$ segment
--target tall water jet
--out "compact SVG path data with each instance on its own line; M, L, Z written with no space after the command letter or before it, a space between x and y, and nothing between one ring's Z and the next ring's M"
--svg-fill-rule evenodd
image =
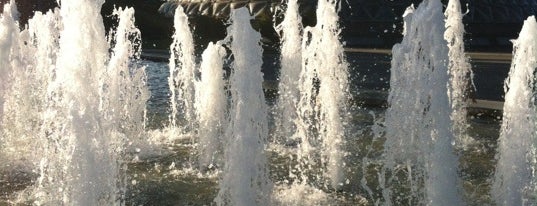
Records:
M1 83L6 86L2 95L5 99L5 107L0 109L6 114L0 117L0 153L2 157L0 168L10 170L22 166L30 171L38 165L44 152L43 146L48 142L45 138L40 138L43 124L42 112L46 107L46 90L51 80L54 69L53 65L56 59L56 54L58 50L58 42L50 39L59 39L59 14L50 12L45 15L37 11L34 18L29 20L27 28L21 31L12 18L9 22L3 21L0 27L11 27L10 30L3 30L10 32L10 38L2 38L2 41L10 41L4 51L10 52L9 58L2 62L2 68L9 69L3 76L6 81ZM17 12L13 1L3 7L11 12ZM2 19L6 17L4 12Z
M41 158L37 170L40 176L37 181L31 199L35 205L62 204L89 205L108 204L119 204L123 201L125 177L121 171L126 168L122 162L125 146L131 140L142 135L144 122L145 102L148 98L145 82L144 69L131 64L130 59L139 57L140 33L133 25L134 13L132 9L115 11L115 15L121 19L113 41L115 45L112 49L113 55L109 57L109 45L106 40L100 12L102 2L74 1L61 1L61 10L43 15L39 14L30 21L31 40L26 41L36 55L44 55L35 58L36 63L27 66L38 65L30 71L36 75L36 80L43 80L46 94L40 97L39 126L32 129L39 132L33 136L35 141L40 143Z
M302 68L299 87L301 95L298 109L299 113L297 134L302 140L300 145L304 158L311 159L312 147L318 147L321 151L321 162L324 169L323 176L327 178L330 186L337 189L342 183L343 173L343 153L342 148L344 144L345 128L345 117L347 113L347 95L349 91L348 82L348 64L345 59L343 47L339 39L338 15L335 1L327 0L319 0L317 11L317 25L313 27L306 27L304 30L302 46Z
M38 115L38 109L33 101L36 96L32 96L32 89L38 89L29 79L34 79L31 71L34 63L33 59L24 55L30 49L21 42L29 40L28 31L20 31L18 21L18 12L14 1L4 5L4 9L0 19L1 23L0 28L1 33L0 40L0 59L2 74L0 78L0 141L2 144L4 154L15 152L19 154L13 154L13 157L18 156L22 159L26 159L30 158L27 154L32 153L33 149L31 146L19 151L13 151L16 148L21 148L25 145L33 143L28 136L33 136L32 125L26 124L26 120L30 123L39 124L39 121L35 121ZM27 110L30 114L24 114L20 113L20 109Z
M262 59L261 35L252 28L250 24L251 18L247 9L242 8L232 11L232 23L228 30L228 34L231 38L231 49L234 59L232 66L233 70L230 77L230 90L232 97L231 101L230 118L225 144L225 167L219 184L220 190L216 199L217 205L236 205L240 206L253 205L270 205L269 198L271 194L271 184L268 176L266 155L264 150L268 134L267 108L262 87L263 73L261 73Z
M494 180L492 191L492 195L498 205L533 205L537 203L537 198L536 194L537 190L536 177L537 165L536 158L537 154L536 145L537 137L536 132L535 79L535 68L537 68L537 23L535 17L531 16L525 21L518 39L514 41L513 56L513 60L509 74L504 87L506 92L503 110L503 119L500 134L497 156L498 160Z
M288 0L284 19L276 28L281 37L281 55L280 59L281 65L279 77L278 97L275 114L276 126L277 130L275 134L276 138L284 140L288 139L295 134L296 128L295 121L297 117L297 107L300 94L298 87L298 83L300 79L300 74L302 66L302 53L301 49L302 35L302 19L299 13L299 8L297 0Z
M224 64L224 58L226 54L225 48L219 43L210 43L202 55L202 61L200 66L201 78L196 87L197 96L196 101L196 110L199 121L199 127L198 131L199 139L199 163L201 167L212 167L217 161L222 152L222 146L224 131L227 119L226 115L227 101L227 97L225 91L224 72L223 68Z
M105 128L111 129L110 133L114 136L116 132L123 136L121 139L129 138L130 141L140 140L143 135L145 130L146 114L146 103L149 98L149 92L146 87L146 80L145 67L138 65L136 61L140 59L141 51L141 32L135 25L134 12L133 8L120 8L114 10L112 15L118 18L118 24L115 30L110 33L110 45L114 45L112 49L112 53L104 74L100 79L102 88L100 96L101 96L100 109L103 113L103 117L108 123Z
M45 96L54 70L53 66L56 59L59 33L58 29L60 26L58 13L50 12L44 15L37 11L35 17L29 21L27 29L20 31L14 17L17 13L14 1L5 5L0 26L7 36L2 36L1 40L3 48L1 53L9 55L1 60L2 68L7 70L3 76L5 81L0 83L5 86L2 94L5 99L5 108L0 108L6 115L0 118L0 152L2 157L1 166L16 168L14 161L20 161L30 171L40 164L40 159L47 152L44 147L48 142L42 133L44 124L43 113L47 105Z
M146 109L146 103L149 99L150 94L147 88L145 67L139 65L136 61L140 59L141 51L141 32L135 25L134 12L134 8L114 9L113 14L118 20L118 24L115 30L109 33L110 45L113 45L110 59L103 75L100 79L101 90L100 93L101 100L100 105L102 128L110 142L111 152L116 155L114 162L119 166L116 169L120 170L115 182L117 196L111 200L121 203L125 200L127 177L125 173L127 169L127 163L123 160L127 158L127 149L129 144L145 141Z
M19 34L18 22L19 14L17 10L17 7L14 0L9 0L11 1L3 6L3 11L1 16L2 28L1 38L2 42L1 41L2 50L0 56L2 59L2 63L7 64L12 62L10 61L11 53L15 52L16 46L14 49L13 45L17 43L18 38L17 37ZM7 72L7 67L12 65L7 65L3 67L3 72ZM3 80L10 75L2 75Z
M194 54L194 43L191 31L188 24L188 16L183 12L183 7L179 6L175 11L174 24L175 31L173 35L173 41L170 47L170 51L171 55L169 60L170 76L168 80L171 94L170 100L171 104L171 108L170 121L171 127L181 127L186 132L193 130L196 122L195 109L195 84L196 66Z
M108 53L108 45L106 41L100 10L104 1L91 2L87 1L61 1L61 7L60 14L62 18L63 28L60 33L58 58L56 68L56 77L49 87L50 100L56 105L51 105L45 115L45 123L48 127L45 132L46 138L50 139L52 146L56 152L52 151L46 162L53 167L51 173L44 174L52 183L53 198L46 200L41 200L54 204L97 204L101 202L114 202L116 193L116 180L119 171L116 161L116 155L110 146L110 141L101 130L102 126L99 121L101 113L99 107L101 98L99 92L101 88L99 77L103 75ZM54 188L60 192L53 192Z
M394 46L393 50L389 97L388 101L389 105L385 115L386 137L384 152L385 164L383 173L387 175L383 193L385 204L401 204L462 205L461 198L458 189L460 185L457 174L458 159L452 148L453 134L451 133L450 108L447 87L449 78L447 69L448 50L447 43L444 37L444 16L442 12L442 5L439 0L425 0L415 11L413 6L409 7L404 15L405 28L402 42Z
M3 118L4 104L4 98L5 92L8 86L8 78L10 75L12 69L10 65L5 64L10 62L10 54L11 52L13 35L18 34L18 27L15 21L17 13L13 13L12 7L16 8L13 0L8 4L4 5L3 13L0 17L0 32L1 30L0 37L0 61L3 65L1 66L0 73L3 75L0 75L0 126ZM3 133L0 137L1 142L3 138ZM0 127L0 132L2 132L2 127Z
M448 71L450 76L448 89L452 112L451 117L453 124L453 130L457 148L466 149L466 146L470 144L472 140L470 136L467 133L469 126L467 119L467 110L470 92L471 92L473 84L472 83L473 75L469 61L465 53L464 44L464 34L463 15L461 11L461 5L459 0L450 0L444 13L446 17L445 25L446 29L444 36L448 44L449 52Z

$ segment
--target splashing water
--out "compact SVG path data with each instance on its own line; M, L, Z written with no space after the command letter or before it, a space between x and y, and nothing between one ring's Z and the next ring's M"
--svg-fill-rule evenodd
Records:
M261 72L262 60L262 48L260 44L261 35L251 27L248 9L242 8L232 11L232 24L228 29L228 34L231 38L231 48L234 58L230 80L230 91L232 96L230 114L230 119L225 144L225 166L220 184L220 190L215 201L219 205L270 205L269 199L272 190L267 168L267 162L264 149L268 134L267 108L262 87L263 76Z
M188 24L188 18L180 5L175 11L174 24L175 32L173 36L173 42L170 48L171 55L169 60L170 74L168 81L171 93L170 101L171 105L170 123L172 128L182 125L183 132L187 132L194 130L196 121L195 110L195 84L196 66L194 54L194 43L191 31ZM183 118L180 120L176 119L179 117Z
M537 23L535 17L531 16L525 21L518 39L514 41L514 45L513 60L508 78L505 83L505 89L506 93L503 114L503 120L500 134L497 157L498 159L494 181L492 195L498 205L533 205L537 203L536 172L537 167L536 158L537 153L536 146L537 137L536 132L535 81L535 68L537 68Z
M278 92L280 93L277 101L276 118L276 126L277 130L274 138L287 139L294 135L296 131L295 121L297 117L297 104L300 94L298 87L299 78L300 78L302 54L301 47L302 38L301 34L302 30L301 16L299 14L298 4L297 0L288 1L284 19L275 29L281 34L281 63Z
M473 141L467 133L469 126L467 119L467 110L469 98L469 93L471 89L473 76L470 63L465 53L464 46L464 34L463 15L461 11L460 0L449 0L445 13L446 21L445 25L446 29L444 36L448 43L449 50L448 57L449 55L448 69L450 76L449 86L448 89L452 111L451 116L456 147L459 148L465 149Z
M46 132L49 138L53 140L57 139L60 143L57 149L63 158L57 158L62 162L56 163L56 168L60 165L67 168L51 174L47 173L42 175L54 178L59 184L53 181L51 189L61 188L63 194L53 195L59 200L42 200L47 201L80 204L98 204L99 200L103 202L114 201L116 192L115 184L118 174L116 161L117 155L111 151L109 140L99 131L101 126L98 122L99 116L99 76L103 75L102 69L105 65L108 47L104 35L104 25L97 23L102 21L99 12L103 2L61 1L62 6L60 12L64 28L60 33L60 46L57 63L56 78L49 87L51 98L55 99L53 108L47 112L51 115L44 121L55 125ZM53 163L54 159L49 158L45 160ZM82 28L90 28L86 33Z
M146 103L149 98L149 93L146 87L146 79L145 68L131 62L140 58L141 50L141 33L135 25L134 16L134 9L130 8L122 9L115 9L113 15L118 17L119 21L114 35L112 40L115 45L112 50L112 54L101 82L103 89L100 95L102 98L100 105L106 120L111 121L109 127L124 135L123 139L129 137L130 141L141 140L145 131L146 113Z
M342 160L344 152L342 150L345 132L344 126L345 122L344 116L347 112L348 75L347 71L348 65L345 59L342 45L339 39L338 16L335 1L319 0L317 11L317 26L304 28L304 36L302 48L302 68L299 88L301 95L298 108L299 114L297 136L302 139L300 147L303 158L311 159L314 146L321 150L321 162L324 168L324 175L329 181L329 185L334 188L341 186L343 177L343 164ZM311 160L302 160L307 166L311 168Z
M118 25L115 32L111 32L112 36L110 45L114 44L110 59L106 68L104 76L100 77L101 85L101 95L100 109L102 117L106 123L103 123L103 130L111 140L111 148L118 156L115 162L120 164L117 169L120 173L116 181L116 186L120 190L116 191L119 195L112 201L125 201L126 187L127 178L125 174L127 165L121 159L125 159L127 146L135 142L141 142L145 139L146 111L146 103L150 96L147 88L145 68L131 62L140 58L141 50L141 32L136 28L134 20L134 9L130 8L122 9L114 9L113 15L119 19Z
M1 41L2 49L0 56L3 70L0 86L0 119L1 126L0 127L3 151L7 155L15 157L20 155L14 153L14 148L23 149L19 146L26 145L22 153L21 149L20 159L33 159L31 155L35 155L33 146L39 143L32 140L34 134L33 127L40 124L38 112L41 108L36 104L43 91L38 83L41 80L36 78L37 75L32 70L42 68L34 68L35 59L23 55L28 52L33 52L23 42L28 41L30 37L28 30L20 31L17 20L18 12L14 1L12 1L4 6L4 11L1 17L2 24L1 26L2 36ZM20 113L21 109L28 112L28 114ZM35 88L37 95L32 95ZM31 81L31 79L36 79L36 81Z
M46 111L50 104L47 100L48 93L47 89L54 78L55 66L59 44L58 39L61 26L59 10L45 14L37 12L33 19L29 20L28 30L19 31L18 27L11 30L12 34L12 38L2 38L2 40L12 41L20 45L13 48L24 52L14 56L5 63L11 65L22 63L12 70L12 75L8 75L10 85L4 97L7 98L5 111L7 115L3 119L5 120L1 125L4 129L1 134L3 138L2 143L4 147L2 150L6 156L11 156L11 160L18 158L23 159L24 163L35 169L38 164L42 174L44 165L46 161L43 157L49 155L47 146L49 142L45 137L47 129L46 125ZM40 186L43 181L43 176L37 180ZM5 5L4 9L14 5L13 1L9 5ZM36 199L40 200L40 193L36 192ZM34 55L28 55L22 56L22 54L36 54ZM28 42L28 44L21 44L21 42ZM11 10L16 12L16 7Z
M11 8L10 12L6 11L2 14L3 26L10 26L10 36L2 39L2 45L10 46L11 53L5 63L13 66L13 75L8 76L9 87L3 97L8 97L5 110L15 115L4 116L10 125L2 124L2 142L7 144L14 153L29 159L36 167L39 176L29 198L19 201L30 201L37 205L50 205L69 204L82 205L121 204L124 198L124 167L121 160L125 154L125 145L134 139L140 138L145 128L145 103L149 96L145 86L145 76L144 69L131 64L131 59L139 57L140 33L134 26L134 11L130 9L114 11L120 19L118 28L112 40L115 44L110 57L100 12L103 1L61 1L61 9L45 14L37 13L29 22L28 30L19 31L13 18L14 2L4 8Z
M202 55L202 61L200 66L201 78L196 87L198 93L196 100L196 110L199 121L199 163L201 167L210 167L218 162L218 159L221 155L222 151L223 131L226 126L226 120L227 97L224 88L225 86L223 64L226 51L219 41L217 44L210 43Z
M281 35L281 64L278 93L279 94L275 116L276 121L275 126L277 130L274 138L285 143L291 143L286 141L294 141L299 143L299 148L289 156L293 159L295 154L298 161L298 165L291 165L289 177L294 184L278 190L274 195L274 202L280 205L302 205L326 204L327 196L323 191L307 184L312 184L311 180L308 176L308 173L314 170L314 159L313 154L309 154L314 150L308 139L308 135L313 135L311 132L313 122L306 116L313 112L312 103L308 101L313 94L313 80L315 76L314 72L306 72L302 66L302 32L303 28L297 0L288 1L284 19L281 24L275 28ZM309 91L304 93L301 91Z
M246 9L234 11L228 37L234 61L229 86L224 79L223 67L226 51L222 42L211 43L202 55L199 71L195 62L193 40L186 16L180 6L176 12L174 41L170 49L172 53L169 66L159 73L159 89L171 88L170 132L145 129L147 92L145 68L136 62L140 55L140 31L134 26L133 9L117 10L113 13L119 20L116 31L111 31L107 40L99 13L104 0L66 0L61 2L61 8L44 14L37 12L21 32L14 1L6 5L0 17L0 169L0 178L5 178L4 168L17 170L17 164L24 165L23 172L30 173L23 191L14 190L10 197L0 196L15 204L54 205L120 205L161 198L145 194L154 187L165 196L169 193L167 186L182 189L185 182L201 188L187 190L194 193L199 202L222 205L364 205L371 204L394 205L462 205L455 149L465 148L472 139L464 139L468 128L465 108L471 73L462 43L463 28L459 1L451 0L443 17L439 0L427 0L416 10L409 8L405 16L405 34L403 42L394 47L389 108L386 114L386 137L381 135L382 131L373 131L375 144L386 140L383 160L377 160L382 151L380 143L364 157L357 153L346 157L345 144L359 151L367 142L343 142L354 129L370 129L362 124L347 126L347 116L363 115L348 109L349 88L348 67L339 38L338 17L334 0L319 0L317 26L303 29L296 0L290 0L285 20L278 28L282 35L282 61L275 135L299 146L285 151L270 151L271 165L267 162L268 112L262 87L261 58L260 34L252 29ZM536 201L536 168L534 80L537 22L530 17L515 44L515 58L508 81L503 123L492 195L499 205L533 205ZM131 144L147 144L146 137L169 141L186 134L200 137L196 142L144 148L143 153L130 151ZM177 168L182 157L188 167L188 159L197 155L200 168ZM162 153L152 169L153 153ZM0 179L0 190L5 194L4 179ZM163 163L173 162L161 173ZM149 164L148 173L139 172ZM131 155L147 156L148 161ZM367 192L370 199L360 197ZM374 119L378 114L369 110ZM269 179L269 167L274 173ZM280 181L273 186L271 180Z
M3 64L0 70L1 75L0 76L0 125L2 122L2 118L4 115L4 104L5 100L4 98L6 91L10 86L10 82L9 77L13 74L11 74L16 67L21 65L16 65L17 63L16 58L20 55L17 50L18 46L18 40L19 36L17 19L18 21L18 14L14 0L11 0L10 3L5 5L2 15L0 18L1 25L0 30L1 31L0 36L1 41L0 44L0 61ZM1 135L0 138L4 138ZM0 127L1 132L2 127Z
M408 8L404 16L405 28L402 42L394 46L391 72L389 102L389 107L386 112L385 123L386 127L385 158L385 168L392 175L387 175L386 183L388 184L383 193L386 204L401 204L462 205L461 198L458 190L459 186L456 168L458 164L457 159L452 147L453 135L451 131L451 122L449 117L451 113L447 91L448 77L446 61L448 57L448 50L447 43L444 39L444 16L442 12L442 5L439 0L428 0L421 3L418 9L414 10L413 6ZM406 191L393 191L401 188L390 187L394 184L406 187ZM393 198L392 193L400 197L408 196L408 199Z

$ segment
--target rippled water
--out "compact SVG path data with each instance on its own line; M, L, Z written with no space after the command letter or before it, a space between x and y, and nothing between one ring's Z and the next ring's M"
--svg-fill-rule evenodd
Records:
M296 145L287 145L273 144L268 148L269 154L270 175L275 184L275 198L284 203L289 200L282 194L304 190L300 198L306 203L321 203L362 204L366 198L370 204L382 197L382 191L378 184L378 176L381 165L382 146L384 138L375 138L372 129L377 121L383 121L385 109L380 106L359 107L361 99L356 99L351 111L350 125L352 125L352 135L346 136L345 157L346 168L345 172L346 183L336 192L322 189L318 191L312 188L287 188L292 180L288 177L290 165L296 164L291 151ZM168 144L145 144L135 145L129 150L133 158L127 165L128 181L126 203L130 205L196 205L211 204L218 193L218 176L221 172L220 167L207 171L200 171L193 168L191 163L194 146L189 138L182 138ZM463 180L465 198L471 205L491 204L490 185L495 166L496 143L499 133L499 119L491 113L483 113L474 109L471 113L469 135L477 140L469 149L461 152L459 172ZM164 126L168 122L169 104L169 92L167 80L169 70L166 63L143 61L142 64L147 65L148 85L152 95L148 103L148 139L167 138ZM30 166L22 162L12 162L0 168L0 185L1 203L17 200L17 195L36 180L37 176ZM273 108L275 97L272 92L265 90L269 107ZM274 131L274 124L270 123L270 131Z
M220 167L210 171L200 171L192 167L190 160L195 145L191 144L190 138L178 139L172 144L155 145L145 148L140 148L138 159L129 163L128 170L130 183L128 187L127 203L131 204L184 205L195 205L212 203L218 191L218 176L220 172ZM345 150L349 153L345 156L346 170L344 176L348 179L345 185L336 192L327 190L321 193L317 193L313 190L305 190L312 202L318 197L326 201L336 201L340 203L355 204L362 202L364 198L372 202L382 197L382 192L378 184L378 176L381 165L383 138L375 138L372 129L377 121L383 121L385 108L378 106L360 107L358 102L364 101L357 99L351 111L351 118L352 132L348 132L353 135L345 136L347 144ZM498 117L489 112L483 113L475 109L471 113L469 135L477 140L469 149L461 152L459 172L463 180L465 198L472 204L478 204L492 203L489 193L490 187L490 179L493 174L495 166L496 140L499 134L499 121ZM151 130L148 138L155 138L166 133L162 130L167 120L169 94L167 84L168 68L166 64L146 61L149 87L152 95L148 104L149 123ZM292 180L288 177L290 165L296 164L291 151L296 145L285 145L273 144L269 146L270 156L270 170L271 178L276 184L276 189L284 193ZM266 90L267 103L272 109L275 97L271 92ZM272 132L275 124L270 124ZM280 200L285 203L285 197ZM290 188L296 192L297 188ZM275 196L279 195L276 190Z
M102 70L103 75L111 73L110 78L119 78L128 82L130 75L124 75L138 69L135 81L124 88L121 81L107 81L91 84L95 74L82 69L84 65L72 65L73 71L60 67L84 61L70 61L71 51L87 47L81 46L87 38L77 39L81 44L63 42L62 64L59 67L68 82L85 89L88 84L103 87L87 88L89 92L63 85L68 98L64 100L54 89L43 102L52 104L57 93L60 108L48 107L53 113L65 111L66 114L49 117L51 123L57 122L58 117L66 119L51 128L56 132L50 135L49 129L33 137L32 132L24 129L29 121L15 125L25 131L27 141L37 140L46 142L44 146L48 159L25 154L25 145L19 142L19 136L12 135L12 146L3 147L1 152L10 152L21 157L0 158L0 204L39 204L40 199L59 203L125 203L128 205L209 205L217 202L254 202L263 198L250 199L253 194L258 196L271 195L267 201L275 205L375 205L384 203L386 188L383 182L387 177L403 181L392 181L390 190L400 192L391 196L394 202L409 205L415 197L407 197L406 193L417 196L424 194L412 190L423 190L427 185L400 185L409 175L407 172L422 169L420 165L396 166L386 173L386 153L396 157L401 154L396 150L384 151L385 141L400 133L399 131L386 132L385 119L389 72L389 56L357 55L356 53L344 53L342 47L332 51L326 48L340 45L333 31L338 29L323 25L304 30L312 38L306 41L308 68L319 73L307 78L306 99L320 104L311 107L319 110L319 116L304 114L317 129L315 138L287 139L284 133L276 129L278 93L275 88L278 65L269 63L278 55L264 52L264 96L261 94L261 48L257 43L260 37L252 30L243 30L249 23L246 13L239 19L243 25L229 31L236 31L231 45L235 62L231 66L234 72L223 83L230 92L226 93L232 108L230 121L234 126L240 125L229 132L231 137L241 136L246 129L257 128L242 136L259 136L258 140L247 142L240 138L225 145L226 169L217 163L200 168L198 161L200 132L189 132L198 128L183 129L175 125L195 125L188 115L195 115L169 99L186 100L183 104L191 106L192 86L183 82L194 82L196 71L186 70L185 79L170 79L170 72L182 74L172 63L172 70L163 62L135 61L121 64L122 72L101 68L103 63L89 68ZM457 176L462 178L464 201L472 205L492 204L490 189L496 164L496 141L499 133L499 119L496 111L470 109L468 136L476 140L466 144L464 150L455 151L459 155L458 166L456 162L446 168L456 167ZM131 110L125 98L132 98L142 105L146 102L142 67L147 77L148 90L152 93L147 103L147 121L144 128L141 120L143 106ZM78 135L63 135L62 125L75 125L73 133L82 132L84 142L74 145L78 150L70 150L70 145L53 139L80 141ZM18 118L30 118L41 113L25 107L11 113ZM59 149L68 158L73 156L70 152L88 148L93 150L63 162L57 155ZM32 91L35 85L29 84L13 91L23 91L23 97L41 96L37 91ZM267 153L269 178L264 177L265 166L255 157ZM392 89L401 89L401 98L409 97L411 86L395 85ZM252 192L246 188L265 188L262 184L274 183L271 192ZM306 152L297 152L305 141L318 146ZM324 22L332 27L337 17L331 6L326 10L333 22ZM238 197L227 196L242 181ZM20 74L31 74L31 70L15 73L14 76L23 80L29 79ZM418 108L415 113L407 110L399 113L402 116L418 113L428 109ZM266 137L265 109L269 110L268 137ZM73 23L71 31L82 31L82 23ZM188 61L194 65L194 53L187 60L178 58L180 65ZM435 126L448 130L450 126L449 120ZM323 70L334 65L345 66L344 69ZM264 149L264 140L287 139L288 141L271 141ZM105 186L113 191L111 195L96 186ZM84 112L98 105L106 109ZM106 140L123 141L115 147ZM48 128L46 122L30 128ZM113 49L115 55L121 56L120 46ZM105 47L103 32L97 40ZM72 110L72 104L85 106L81 109ZM41 188L43 180L51 183L45 189ZM103 132L99 126L107 125L112 128ZM72 15L79 14L73 10L61 10ZM16 95L11 95L9 101L18 102ZM57 170L61 172L54 176L47 170ZM334 70L343 72L337 76L329 73ZM320 102L335 99L332 104L322 104ZM121 133L124 128L134 128L132 131ZM46 165L48 160L56 164L51 167ZM108 54L102 49L100 59ZM181 85L180 91L169 91ZM175 118L187 112L186 118ZM55 197L56 193L70 197ZM239 108L237 102L247 103ZM418 123L407 127L421 127ZM87 98L93 92L96 98ZM73 194L86 199L78 200ZM447 120L446 114L438 116ZM88 187L93 190L88 192L83 188ZM79 78L78 73L88 74ZM338 105L346 105L341 111ZM129 58L119 58L114 60L126 60ZM252 169L251 165L262 165ZM244 161L237 160L245 155ZM97 179L104 179L101 185ZM252 185L251 180L260 185ZM221 85L213 86L222 89Z

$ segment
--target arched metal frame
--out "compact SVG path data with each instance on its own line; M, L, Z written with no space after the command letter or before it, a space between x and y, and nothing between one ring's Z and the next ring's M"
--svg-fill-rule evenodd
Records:
M527 17L537 13L537 0L481 0L477 1L467 0L461 0L462 7L467 13L464 17L467 34L467 45L474 50L508 50L512 46L509 40L517 36L523 22ZM348 47L389 47L400 40L402 27L402 15L407 7L413 4L417 6L423 0L380 0L376 1L366 0L341 0L340 16L341 16L342 35ZM173 16L176 6L182 5L189 16L211 16L217 18L226 18L232 8L247 7L254 16L263 21L272 21L272 14L286 0L170 0L162 5L159 11L168 16ZM305 25L314 24L315 6L317 0L301 0L301 12L306 19ZM446 4L448 0L441 0Z

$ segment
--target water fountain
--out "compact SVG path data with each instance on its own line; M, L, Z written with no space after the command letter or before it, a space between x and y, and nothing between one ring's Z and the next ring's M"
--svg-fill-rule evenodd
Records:
M9 111L2 119L10 124L3 124L2 137L3 145L10 148L15 156L27 158L27 163L35 166L39 176L34 187L33 197L28 199L35 204L115 204L123 201L125 166L122 162L127 144L137 139L144 131L144 117L145 105L148 95L145 89L144 69L132 64L130 59L139 56L139 32L134 26L133 9L119 10L114 13L121 19L112 39L114 45L111 49L113 54L109 56L110 45L107 41L99 12L103 2L69 1L62 1L62 8L45 14L38 14L30 22L29 29L20 31L14 19L7 19L15 10L13 1L4 8L12 12L4 12L3 19L10 22L2 25L11 25L10 38L2 38L3 43L12 43L10 59L3 62L5 66L12 65L13 75L8 76L9 90L3 95L6 99L4 111ZM33 52L39 56L25 55Z
M508 78L505 83L505 88L506 92L503 113L503 120L500 134L498 150L498 159L493 188L493 195L496 201L500 205L532 205L536 203L537 199L535 195L536 190L535 173L537 165L535 157L536 153L536 145L535 95L535 69L537 66L537 36L535 35L537 31L537 24L535 17L531 16L525 21L522 30L518 39L514 41L514 54L513 61Z
M196 87L198 93L196 96L196 110L199 121L199 163L201 167L206 167L210 168L217 165L221 161L223 141L222 136L227 125L226 117L227 99L226 93L224 90L225 86L223 69L224 63L224 57L226 54L225 48L219 42L215 44L210 43L202 55L203 60L200 66L201 78ZM210 99L211 101L206 101Z
M18 14L14 2L10 2L10 4L6 5L4 8L1 20L2 20L2 29L3 31L2 35L2 39L5 39L7 41L3 41L0 57L2 62L11 62L11 53L16 53L15 47L13 44L17 43L16 39L18 32L18 25L16 22ZM0 94L3 94L0 98L0 122L3 116L4 110L4 95L6 91L9 87L9 82L7 77L11 74L14 65L9 64L2 67L2 74L0 87Z
M417 9L409 6L404 16L405 27L403 41L393 47L390 87L389 106L386 112L386 139L384 147L386 178L386 185L383 193L386 204L407 204L460 205L461 201L457 171L457 157L454 152L451 143L454 139L451 129L450 110L447 87L449 77L446 62L448 58L448 45L444 38L445 28L443 24L442 4L437 0L428 0L421 3ZM397 191L393 184L407 188L403 191ZM407 198L402 199L401 193L406 192Z
M316 79L311 79L301 78L301 81L311 81L305 84L311 85L313 81L318 80L319 84L318 91L315 89L301 92L309 93L305 100L313 101L315 110L318 120L314 120L317 124L312 127L317 130L321 144L322 161L326 168L325 175L328 177L331 187L337 188L343 184L343 150L345 130L345 116L347 113L348 76L347 71L348 66L343 51L343 46L339 39L338 15L335 1L324 1L322 0L318 2L317 14L318 18L316 27L305 28L304 35L312 38L304 38L303 43L303 60L304 72L313 72L313 74L306 74L305 76L310 77L314 75ZM301 104L308 104L302 100L305 99L301 97ZM312 94L312 92L318 92L317 94Z
M535 203L535 163L533 77L537 23L533 17L527 21L515 46L514 62L506 86L507 90L495 177L486 176L480 167L481 176L473 177L460 174L462 157L477 162L495 163L492 158L468 156L483 140L473 130L476 123L467 117L467 92L471 86L469 61L464 52L462 14L458 0L450 1L444 14L439 0L426 0L416 9L410 6L404 16L405 30L403 41L392 49L389 108L350 107L355 92L349 72L353 65L347 61L339 35L337 1L318 0L316 26L302 28L297 0L289 0L283 23L277 27L282 37L279 95L274 107L267 103L271 95L264 95L263 86L261 35L250 25L251 15L245 8L233 10L227 39L208 45L197 65L192 32L182 6L175 10L175 32L170 50L169 65L160 64L166 70L156 71L154 66L143 67L140 62L140 34L134 25L134 9L115 10L118 26L106 37L99 12L104 0L61 0L61 8L43 14L38 12L21 31L13 0L5 7L0 19L0 124L0 202L42 205L69 204L83 205L150 204L285 205L337 204L358 205L445 205L480 204L530 205ZM148 102L170 98L166 122L156 128L146 128ZM491 201L487 184L476 192L467 188L478 187L475 179L494 180ZM149 94L147 87L169 88L169 97L166 92ZM147 77L149 73L169 77L165 79ZM228 62L231 69L229 77L223 74ZM4 181L12 176L25 177L14 181ZM20 183L20 188L9 188L9 184ZM276 122L269 122L272 114Z
M302 29L301 16L299 15L298 4L297 0L292 0L287 3L287 7L285 11L284 20L278 25L276 29L281 35L281 64L278 89L279 96L277 102L277 109L275 112L276 127L278 130L275 135L275 138L291 138L296 131L296 126L294 122L298 116L296 110L298 100L300 97L300 92L298 89L298 83L300 76L302 60L301 41L302 43Z
M466 149L466 146L472 142L472 140L467 133L469 125L467 120L468 112L467 112L469 97L473 87L473 74L469 60L466 56L464 45L464 35L463 14L461 10L460 0L450 0L446 8L445 13L446 18L444 38L447 40L449 50L448 54L449 58L448 63L448 69L450 77L448 89L450 102L452 111L451 116L453 124L453 131L457 148Z
M278 25L277 29L282 35L280 80L279 85L279 95L276 113L276 138L282 138L285 144L296 143L297 147L290 158L295 158L298 164L290 166L290 178L293 183L290 187L283 190L277 195L281 204L321 204L326 194L316 187L337 189L343 185L343 155L345 114L347 110L348 67L339 38L338 18L335 2L321 0L318 5L317 13L318 21L315 27L302 28L302 24L297 1L288 1L284 20ZM297 196L303 196L310 203L297 202Z
M194 43L191 31L188 24L188 18L184 12L182 7L178 7L174 19L174 24L175 32L173 38L173 42L170 48L171 55L169 60L170 74L168 81L171 94L170 100L171 104L170 123L170 127L172 130L179 129L179 133L173 132L173 136L181 135L180 133L183 133L189 132L194 129L196 121L195 110L195 98L196 64L194 54Z
M218 195L216 201L217 205L270 205L271 190L271 183L267 173L266 158L264 150L268 134L268 125L267 118L268 112L262 88L263 76L261 72L262 59L262 49L260 43L261 35L250 27L250 16L247 9L243 8L232 11L232 25L227 29L231 39L231 51L234 57L232 65L233 70L230 77L231 106L229 126L226 135L224 157L225 155L225 165Z

